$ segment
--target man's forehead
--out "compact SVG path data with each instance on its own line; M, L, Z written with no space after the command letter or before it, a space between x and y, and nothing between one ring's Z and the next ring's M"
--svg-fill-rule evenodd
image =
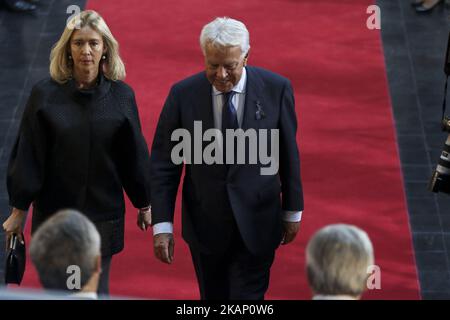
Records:
M207 43L205 47L205 51L206 55L211 56L219 57L228 58L240 57L242 55L242 51L240 47L241 46L223 46L215 45L211 43Z

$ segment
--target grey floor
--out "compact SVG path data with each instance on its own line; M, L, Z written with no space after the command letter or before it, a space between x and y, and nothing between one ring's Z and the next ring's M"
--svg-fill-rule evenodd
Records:
M450 26L450 9L441 6L428 15L418 16L411 7L408 0L378 0L382 17L382 39L384 48L386 65L404 180L422 295L423 299L450 299L450 195L436 195L428 192L426 187L447 135L440 130L439 124L445 77L443 72L444 58ZM48 75L48 59L51 47L57 40L64 27L67 18L66 9L70 4L76 4L83 8L85 1L77 0L41 0L39 11L34 14L16 14L0 10L0 221L4 221L9 213L5 176L8 157L19 125L20 118L27 98L33 84ZM0 227L0 249L4 246L4 236ZM0 279L3 279L3 263L0 263ZM0 261L4 261L3 250L0 250Z
M83 10L86 1L74 0L41 0L37 12L29 14L12 13L4 10L0 10L0 220L3 224L10 211L6 189L6 170L8 158L20 123L20 119L25 104L32 87L36 82L48 76L49 55L52 46L59 38L65 26L66 21L70 14L66 14L66 10L69 5L77 5ZM5 248L3 230L0 226L0 248ZM0 262L0 279L4 278L3 273L4 265ZM4 261L4 251L0 249L0 261Z
M427 184L434 169L447 136L440 128L440 121L445 80L444 63L447 43L450 27L450 10L443 5L435 9L431 14L419 15L413 10L408 0L379 0L377 2L381 9L382 19L382 37L391 98L396 128L411 227L422 294L423 299L450 299L450 196L443 194L437 195L427 191Z

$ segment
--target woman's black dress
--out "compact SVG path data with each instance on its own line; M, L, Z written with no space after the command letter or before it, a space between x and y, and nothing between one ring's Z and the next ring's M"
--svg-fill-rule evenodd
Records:
M124 220L125 206L123 193L124 189L136 209L150 205L149 168L149 157L147 145L141 131L141 127L133 90L122 81L111 81L100 74L97 87L90 90L78 90L74 79L62 85L50 79L41 81L33 88L25 109L16 141L11 154L8 168L7 183L10 205L22 210L27 210L32 202L34 207L32 223L33 232L47 218L59 209L70 208L79 210L94 222L100 232L102 243L102 255L107 256L120 252L124 245Z

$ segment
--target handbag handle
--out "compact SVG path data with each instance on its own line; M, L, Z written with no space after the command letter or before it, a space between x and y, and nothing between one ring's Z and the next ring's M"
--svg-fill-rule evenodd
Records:
M9 249L15 249L16 247L17 242L17 238L18 238L16 234L12 234L11 239L10 237L10 242Z

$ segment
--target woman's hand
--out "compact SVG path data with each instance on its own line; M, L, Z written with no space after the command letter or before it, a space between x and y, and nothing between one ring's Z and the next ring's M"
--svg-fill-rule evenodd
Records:
M137 224L140 229L144 231L147 230L148 227L151 226L151 219L152 221L151 212L151 206L148 206L148 207L141 209L139 209L138 214L137 220Z
M12 235L13 234L17 234L19 240L23 243L24 241L22 236L23 228L26 217L27 211L20 210L14 207L10 215L7 220L3 223L3 228L6 234L6 244L7 248L9 246L9 242Z

